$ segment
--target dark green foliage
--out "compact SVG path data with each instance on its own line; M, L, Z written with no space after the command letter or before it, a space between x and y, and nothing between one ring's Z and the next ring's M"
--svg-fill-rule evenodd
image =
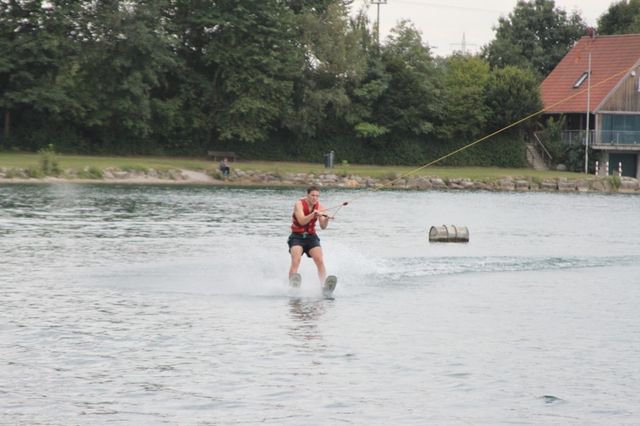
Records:
M556 7L554 0L537 0L527 1L519 0L517 5L507 18L501 17L496 28L496 37L489 45L484 48L483 54L493 67L503 67L510 65L522 68L532 68L541 79L548 74L569 50L575 41L585 34L586 25L581 17L574 12L570 16L563 10Z
M76 96L85 108L78 117L84 125L89 141L88 152L111 152L123 154L140 153L152 153L157 149L152 142L155 124L153 116L163 109L163 100L153 96L166 84L164 75L176 66L176 60L173 55L171 38L162 24L159 6L162 2L139 3L134 6L123 2L99 0L84 16L88 34L82 42L84 54L79 58Z
M490 78L490 72L488 64L480 58L466 55L456 54L447 59L444 64L445 70L444 74L445 96L443 122L439 129L442 139L454 139L461 138L465 140L471 140L480 137L487 127L490 111L485 98Z
M436 164L440 166L474 166L517 167L526 167L525 146L518 134L512 131L501 134L487 139L473 146L447 158ZM451 142L437 146L431 146L427 155L427 161L434 161L458 149L462 148L472 142L464 140Z
M407 137L415 136L422 137L432 134L434 130L434 126L442 110L440 79L437 68L428 48L424 47L419 32L407 22L402 22L392 32L389 42L383 50L382 59L387 73L390 77L388 87L380 98L377 107L377 119L387 128L394 130L398 137L402 133Z
M459 54L445 59L434 58L418 31L409 21L400 22L383 45L378 46L365 12L349 13L352 0L277 1L233 0L167 0L128 2L120 0L16 0L0 2L0 108L3 128L0 148L37 151L53 143L63 153L205 155L208 150L233 150L246 159L291 160L321 162L326 151L335 150L337 162L422 165L532 113L540 107L537 75L524 69L546 70L565 53L581 22L554 9L553 2L539 0L532 4L520 3L499 32L493 49L487 59ZM500 135L445 160L442 164L517 166L523 165L523 139L527 126L519 126L507 135ZM531 37L535 45L523 45L524 34ZM541 25L549 30L543 38ZM533 65L522 58L538 61Z
M3 132L4 139L9 142L21 140L12 132L15 128L18 135L28 134L30 130L47 128L50 122L58 120L77 109L78 105L74 102L71 84L67 76L73 68L73 62L67 58L73 57L78 50L70 35L75 29L77 12L77 4L73 2L32 0L22 1L0 2L0 108L2 112ZM36 143L29 147L36 149L44 144Z
M581 145L564 145L562 155L560 159L567 168L567 170L577 172L583 172L585 168L585 149L584 145L580 144ZM591 148L589 148L589 157L593 159L593 152ZM593 171L593 164L589 164L588 167L591 173Z
M295 144L303 144L321 134L333 133L336 123L351 115L354 110L349 92L359 85L366 73L368 47L362 22L357 23L349 22L344 7L338 2L322 2L326 7L306 8L296 16L297 34L300 43L301 61L299 65L302 72L295 76L293 91L283 125L287 131L296 136Z
M487 121L489 132L497 131L542 109L542 102L540 96L538 82L534 73L530 70L508 66L493 71L488 80L485 97L487 106L490 112Z
M549 118L544 124L538 134L547 149L551 155L553 165L564 165L569 171L584 172L585 150L584 145L580 144L572 144L562 141L561 136L562 130L565 126L565 117L560 115L559 119ZM591 147L589 147L589 158L593 158L594 153ZM594 165L589 163L589 171L593 171ZM578 137L579 140L585 138L584 133Z
M563 143L561 139L562 130L564 129L566 120L564 116L561 116L558 120L552 117L547 119L542 128L538 133L539 136L543 144L549 152L551 156L551 161L555 164L565 163L564 162L563 156L565 152Z
M60 174L61 172L54 147L51 143L45 148L40 149L38 152L40 155L40 171L44 176L55 175L53 176Z
M626 34L640 33L640 0L621 0L611 4L608 9L598 20L598 32L603 35Z

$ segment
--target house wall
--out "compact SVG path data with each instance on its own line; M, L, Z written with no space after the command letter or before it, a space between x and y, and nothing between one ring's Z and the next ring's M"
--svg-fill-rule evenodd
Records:
M603 104L598 108L599 112L635 112L640 113L640 67L636 67L635 69L626 75L626 76L609 97L605 100Z
M596 123L596 130L594 140L595 147L617 145L628 145L629 149L636 152L640 142L640 66L636 66L622 77L620 82L598 108L595 119Z

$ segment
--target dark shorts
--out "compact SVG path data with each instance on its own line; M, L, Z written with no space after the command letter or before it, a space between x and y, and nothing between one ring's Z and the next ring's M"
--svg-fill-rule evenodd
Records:
M316 247L320 247L320 240L317 234L301 234L291 233L288 239L289 252L293 246L300 246L303 248L303 252L309 257L311 257L309 253L310 250Z

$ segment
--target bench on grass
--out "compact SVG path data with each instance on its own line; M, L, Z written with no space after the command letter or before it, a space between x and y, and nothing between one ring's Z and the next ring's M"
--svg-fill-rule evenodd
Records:
M232 152L220 151L208 151L207 153L207 157L215 161L220 160L224 158L226 158L230 161L236 162L237 157L236 153Z

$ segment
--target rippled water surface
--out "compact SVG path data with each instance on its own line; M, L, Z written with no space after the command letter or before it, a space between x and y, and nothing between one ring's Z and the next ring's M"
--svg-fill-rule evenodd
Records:
M0 425L107 425L111 424L174 425L340 425L640 425L640 229L637 225L640 197L619 195L458 192L368 192L324 190L320 197L328 207L351 201L321 235L327 267L340 278L333 299L322 299L311 260L302 261L303 288L292 294L285 283L289 261L286 240L293 202L304 193L300 190L231 189L204 187L41 185L0 185ZM428 243L427 234L431 225L462 224L470 230L469 244Z

